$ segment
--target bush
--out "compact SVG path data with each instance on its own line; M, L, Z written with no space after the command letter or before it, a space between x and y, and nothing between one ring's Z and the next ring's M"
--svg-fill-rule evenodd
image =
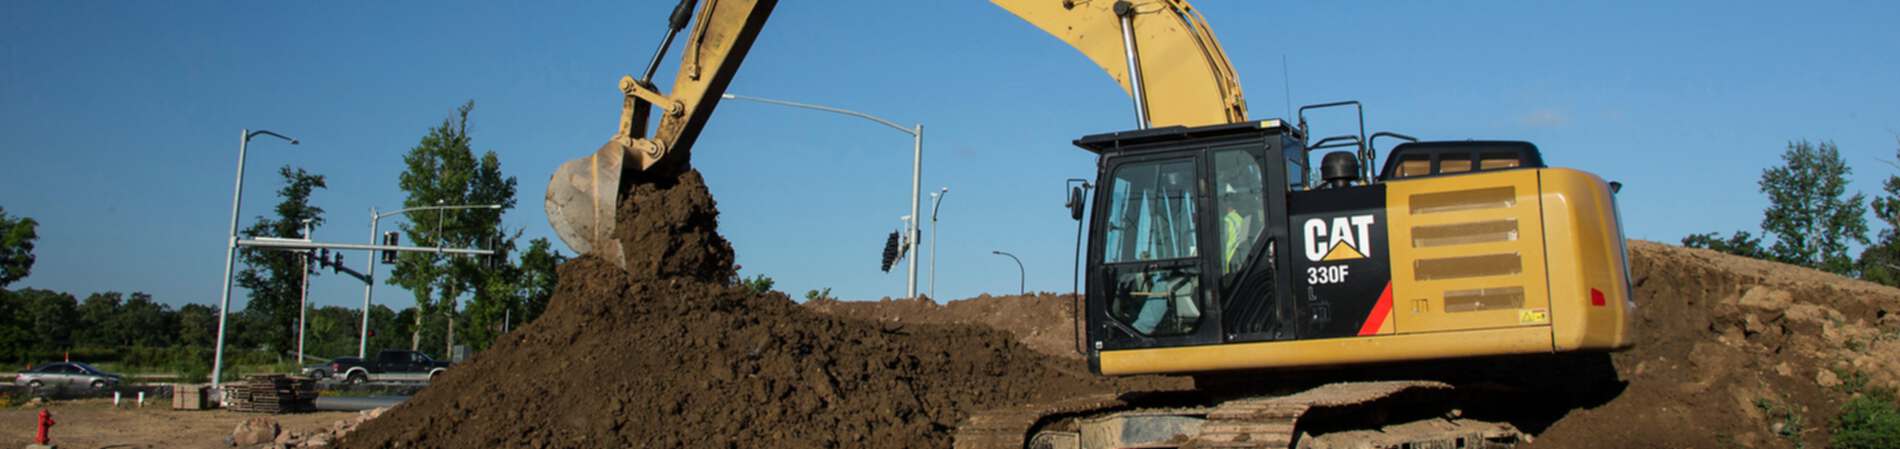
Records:
M1896 406L1894 393L1889 390L1873 390L1850 399L1844 406L1835 424L1830 442L1830 447L1846 449L1879 449L1900 448L1900 406Z

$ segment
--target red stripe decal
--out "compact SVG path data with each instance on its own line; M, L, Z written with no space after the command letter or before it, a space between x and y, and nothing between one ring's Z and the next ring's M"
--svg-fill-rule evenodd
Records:
M1364 336L1376 334L1382 326L1390 313L1392 305L1392 283L1388 282L1372 310L1362 325L1358 335Z

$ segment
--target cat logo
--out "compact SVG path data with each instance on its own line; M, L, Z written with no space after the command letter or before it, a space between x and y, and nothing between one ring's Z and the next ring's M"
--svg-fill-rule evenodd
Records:
M1304 223L1305 255L1310 262L1327 262L1342 261L1366 258L1372 256L1370 228L1374 221L1374 214L1334 217L1329 220L1318 218L1309 219Z

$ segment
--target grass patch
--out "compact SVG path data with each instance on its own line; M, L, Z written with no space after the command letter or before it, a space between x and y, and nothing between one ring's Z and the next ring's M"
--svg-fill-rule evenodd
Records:
M1859 394L1866 390L1870 380L1868 375L1857 370L1839 367L1831 368L1831 370L1836 376L1840 383L1836 388L1847 395L1851 396Z
M1804 448L1804 443L1800 438L1804 425L1803 415L1791 405L1781 404L1767 398L1758 398L1755 402L1755 406L1768 417L1770 424L1770 433L1789 441L1797 448Z

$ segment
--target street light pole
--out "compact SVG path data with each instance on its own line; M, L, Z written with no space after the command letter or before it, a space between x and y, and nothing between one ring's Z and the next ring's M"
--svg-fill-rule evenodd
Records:
M359 341L359 349L358 358L366 357L367 342L370 319L370 310L375 282L374 277L376 266L376 251L368 251L364 273L366 286L362 311ZM381 219L417 211L431 210L489 209L501 209L502 205L496 204L490 205L478 205L428 206L407 208L385 213L378 213L377 209L372 207L371 231L369 245L376 245L379 234L379 223Z
M847 115L872 121L913 136L913 167L910 200L910 215L913 219L907 230L908 241L911 242L912 252L908 266L907 283L907 298L916 299L918 262L915 248L920 237L919 219L922 139L923 129L920 122L912 127L906 127L895 122L861 112L827 106L725 93L720 98L728 100L742 100Z
M305 336L309 283L309 278L311 273L310 262L312 256L311 251L304 251L303 264L302 283L300 287L300 306L297 333L297 352L296 365L300 366L304 363L305 349ZM311 241L313 220L307 218L301 221L304 225L303 239Z
M932 193L933 202L932 225L931 263L930 269L929 295L933 301L938 298L935 288L937 260L937 254L940 252L937 239L938 219L938 213L940 209L941 201L949 190L947 187L942 187L940 191Z
M1019 295L1026 295L1026 285L1025 272L1022 264L1019 258L1010 253L1001 251L992 251L992 254L1005 256L1014 260L1019 267Z
M248 140L258 135L268 135L288 141L291 145L297 145L300 141L267 130L251 131L247 129L241 129L240 149L237 162L232 209L230 220L230 230L227 236L226 258L222 283L218 326L211 383L213 388L219 387L221 374L223 346L225 340L233 270L238 238L238 227L242 188Z
M911 204L911 216L916 218L912 220L910 231L910 242L920 242L919 226L921 219L919 212L921 165L922 126L919 122L912 134L914 138L913 171L912 188L910 196ZM909 262L907 278L907 296L913 300L917 299L916 287L919 255L914 249L918 246L913 243L913 253Z

